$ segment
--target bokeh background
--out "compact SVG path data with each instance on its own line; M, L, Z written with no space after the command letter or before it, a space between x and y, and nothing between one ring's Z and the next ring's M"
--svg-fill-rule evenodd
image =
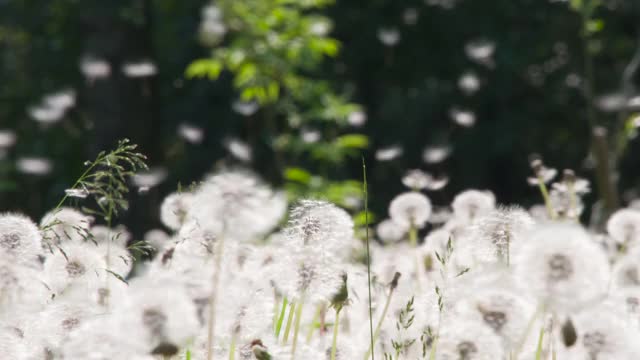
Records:
M383 215L390 199L404 189L400 179L407 169L419 168L451 181L444 189L429 195L436 204L445 206L458 191L469 188L492 190L500 203L517 203L527 206L540 202L539 193L527 184L531 156L538 153L549 167L574 169L580 176L593 180L593 193L586 199L589 206L602 198L605 187L613 187L622 204L640 187L640 141L634 141L640 103L636 87L640 84L640 3L636 0L392 0L227 0L211 1L157 0L47 0L0 0L0 211L22 211L37 219L53 207L83 170L85 162L125 137L140 145L153 170L133 186L149 186L148 190L131 192L131 210L121 220L138 234L158 225L158 207L165 195L202 178L206 173L222 167L250 167L276 186L286 187L292 198L309 195L329 198L357 212L361 207L362 156L367 162L371 209ZM593 128L606 129L605 158L594 156ZM608 177L597 184L598 170Z

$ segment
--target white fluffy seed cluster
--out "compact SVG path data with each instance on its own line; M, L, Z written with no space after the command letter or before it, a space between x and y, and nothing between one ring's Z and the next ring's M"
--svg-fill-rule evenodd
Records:
M74 208L58 208L45 215L38 226L26 216L10 213L0 214L0 354L3 359L205 359L363 359L370 350L370 310L376 335L373 352L377 359L400 352L400 359L474 360L543 359L640 359L640 228L640 214L637 209L622 209L610 216L604 234L588 230L571 218L549 220L514 206L497 206L495 197L489 191L469 190L456 195L449 206L437 207L438 218L435 222L430 198L422 193L425 177L415 172L405 181L412 190L397 196L389 205L389 217L376 224L376 238L370 239L371 289L367 272L366 244L348 212L329 202L316 199L299 200L288 207L285 196L248 171L228 170L212 174L194 187L167 195L159 210L165 229L152 229L143 238L155 248L150 258L133 260L140 243L122 226L107 227ZM332 334L336 328L335 355ZM340 311L339 322L335 322L336 309Z

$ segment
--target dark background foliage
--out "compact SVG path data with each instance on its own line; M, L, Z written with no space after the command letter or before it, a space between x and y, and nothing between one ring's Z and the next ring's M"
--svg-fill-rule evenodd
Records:
M369 119L361 131L370 136L369 150L363 153L368 163L372 207L383 214L390 199L403 189L400 178L407 168L420 168L452 178L444 192L432 195L435 202L444 206L462 188L492 189L500 202L530 205L539 201L539 194L524 181L530 173L528 159L533 152L541 155L549 166L575 169L582 176L593 179L593 170L585 165L592 137L586 113L589 103L581 86L568 86L568 79L584 78L585 67L581 17L565 2L540 0L458 0L452 9L422 1L354 0L338 2L324 11L334 22L333 36L343 43L338 57L326 60L317 76L350 93L353 101L362 105ZM36 218L52 207L83 170L83 162L115 144L118 138L129 137L149 158L150 165L169 168L168 179L145 195L133 194L132 210L124 221L138 233L158 224L157 211L161 198L181 185L196 181L217 164L230 161L222 141L231 135L246 139L260 136L265 130L258 115L246 119L233 112L231 104L238 96L226 71L217 81L184 78L185 70L193 60L207 56L211 51L200 45L196 36L204 1L161 0L97 1L84 0L16 1L0 0L0 129L14 129L19 140L0 163L0 210L23 211ZM620 92L622 73L636 51L640 21L640 7L635 0L611 0L600 6L595 14L605 25L590 41L594 62L593 84L596 95ZM26 110L45 95L64 88L75 88L78 102L61 123L45 128L31 119ZM620 163L620 193L640 186L640 144L632 140ZM109 78L95 82L86 81L78 69L82 57L88 53L107 59L114 70ZM54 172L42 178L18 173L15 168L16 158L29 155L45 156L54 160ZM465 54L464 45L480 37L496 43L493 68L474 63ZM117 70L121 64L135 59L152 59L158 67L158 76L143 79L127 78ZM429 167L421 161L424 146L447 143L454 152L444 163ZM338 179L361 178L360 157L352 157L342 167L328 170L325 175ZM177 127L184 121L204 128L205 140L197 146L178 138ZM377 163L372 155L377 148L400 143L406 152L397 161ZM450 110L456 106L474 111L478 120L474 127L464 129L451 121ZM474 72L482 82L479 92L465 96L456 83L465 72ZM396 47L385 47L378 39L379 29L396 27L402 36ZM281 183L268 159L253 165L271 181ZM596 123L612 128L619 114L597 110ZM418 18L415 25L407 25L402 18L409 8L417 10ZM640 84L637 72L633 83Z

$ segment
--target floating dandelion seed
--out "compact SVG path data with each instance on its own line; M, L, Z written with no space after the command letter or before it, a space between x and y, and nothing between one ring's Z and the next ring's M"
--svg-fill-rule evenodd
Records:
M399 43L401 36L400 31L396 28L391 27L389 28L379 28L377 35L379 40L383 45L391 47L395 46Z
M304 142L310 144L315 143L320 140L321 136L321 135L320 131L309 129L302 129L301 131L301 135Z
M458 87L467 95L471 95L477 92L480 88L480 81L478 77L475 73L471 72L467 72L460 77L458 81Z
M347 120L349 124L355 127L359 127L364 125L366 123L367 119L366 113L362 111L355 111L351 113L350 113Z
M454 108L450 111L450 115L453 121L457 124L464 127L472 127L474 124L475 126L476 118L475 114L471 111L466 110L462 110Z
M125 75L132 78L149 77L155 75L157 71L156 65L152 62L148 60L141 60L141 61L125 63L122 67L122 70Z
M257 102L253 101L246 101L236 100L232 105L233 110L237 113L244 116L250 116L256 113L259 109L259 105Z
M29 115L36 121L43 124L52 124L58 122L62 120L65 114L65 108L54 107L50 105L46 104L32 107L28 110Z
M448 158L451 152L451 148L448 146L432 146L430 147L426 147L423 151L423 159L426 163L431 164L441 163Z
M233 157L244 162L250 162L252 159L252 150L248 144L238 139L230 138L225 141L224 144L226 148Z
M89 56L86 56L81 60L80 65L80 69L84 76L90 80L100 79L105 78L110 76L111 72L111 67L109 63L105 60Z
M0 149L6 149L11 147L15 144L17 139L17 135L11 130L0 129Z
M44 97L44 103L52 108L64 110L74 106L76 101L76 96L74 90L65 90L48 95Z
M188 142L192 144L199 144L203 141L204 137L204 132L202 128L188 124L184 123L179 125L178 129L178 133L181 138Z
M378 149L375 154L375 156L376 160L381 161L390 161L395 159L403 154L403 151L402 147L395 145L396 146L391 146L383 148Z
M16 164L17 170L23 174L41 176L49 174L53 168L53 164L49 159L41 157L22 157L16 160Z
M132 182L136 187L141 188L149 189L157 186L161 183L166 179L168 175L168 171L164 168L160 167L152 168L147 170L137 173L132 176Z
M404 10L402 15L404 23L407 25L415 25L417 22L419 17L419 13L417 9L412 7Z
M495 42L484 39L478 39L470 42L465 45L465 52L468 57L472 60L478 63L486 65L492 65L492 57L495 51L496 46Z

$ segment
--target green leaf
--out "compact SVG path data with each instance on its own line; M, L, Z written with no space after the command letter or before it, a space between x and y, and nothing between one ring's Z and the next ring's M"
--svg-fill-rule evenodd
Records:
M367 225L367 219L369 225L375 222L376 219L375 214L370 211L368 213L364 211L362 211L354 215L353 220L355 225L358 226L363 226Z
M588 34L594 34L603 30L604 26L604 21L601 19L592 19L594 20L589 20L586 25L586 29Z
M284 178L289 181L292 181L304 184L309 184L312 178L312 175L304 169L295 167L291 167L284 170Z
M335 142L338 147L347 148L362 149L366 149L369 144L368 138L366 135L358 134L347 134L341 136L337 138Z
M186 69L185 74L187 78L198 78L207 77L211 80L214 80L218 78L223 68L223 64L219 61L214 59L199 59L191 63Z

